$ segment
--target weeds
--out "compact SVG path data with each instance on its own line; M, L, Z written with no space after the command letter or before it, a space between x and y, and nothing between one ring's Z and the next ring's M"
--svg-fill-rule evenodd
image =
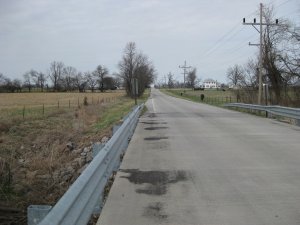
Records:
M77 97L73 98L69 108L69 101L70 95L67 93L69 99L65 105L64 98L59 100L59 109L52 96L58 96L58 93L47 93L52 101L52 107L50 100L47 105L46 103L30 107L25 107L25 111L24 120L22 117L23 110L22 106L16 107L10 103L13 101L24 103L24 98L20 101L16 99L17 95L13 95L11 102L5 103L4 99L0 95L0 106L3 105L0 111L0 159L8 164L2 163L0 169L0 201L5 202L11 207L20 207L24 210L28 204L54 204L66 190L76 177L76 173L72 174L64 183L59 183L56 177L61 175L56 172L64 168L67 163L72 161L76 157L66 146L69 141L73 141L77 149L81 149L92 142L100 141L103 136L110 136L111 128L114 124L119 122L121 118L131 110L134 103L132 99L120 95L112 96L98 97L87 94L85 99L88 104L84 104L83 98L79 101ZM6 168L9 163L9 170L2 168ZM4 174L6 170L10 175ZM35 93L34 98L38 98ZM23 95L18 95L21 99ZM31 102L32 98L27 100Z

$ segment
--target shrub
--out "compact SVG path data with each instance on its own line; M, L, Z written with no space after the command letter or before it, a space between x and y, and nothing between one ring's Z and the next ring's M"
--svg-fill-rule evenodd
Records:
M202 93L200 96L201 101L203 101L205 97L204 93L203 95Z
M88 99L85 95L83 104L86 106L88 105Z

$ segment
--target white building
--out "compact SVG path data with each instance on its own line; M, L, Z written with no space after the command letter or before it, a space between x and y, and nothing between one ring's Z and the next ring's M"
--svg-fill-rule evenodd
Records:
M203 86L205 89L220 88L220 84L215 80L211 79L207 79L203 81Z

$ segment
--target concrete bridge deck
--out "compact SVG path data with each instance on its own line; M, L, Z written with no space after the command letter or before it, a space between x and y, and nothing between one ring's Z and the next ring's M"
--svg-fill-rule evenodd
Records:
M265 224L276 225L291 225L300 224L300 128L272 120L201 104L194 103L164 95L157 90L153 90L151 98L147 101L148 112L141 117L135 133L127 151L97 225L152 225L161 224L184 225L261 225Z

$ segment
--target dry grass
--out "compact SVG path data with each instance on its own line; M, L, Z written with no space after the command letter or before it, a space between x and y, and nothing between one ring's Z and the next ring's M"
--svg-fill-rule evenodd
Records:
M34 107L39 107L45 104L45 106L57 106L58 102L60 106L68 107L70 102L71 106L78 106L78 100L81 106L83 103L84 97L87 97L89 104L96 103L101 100L105 101L110 98L118 97L124 95L124 91L113 91L111 92L107 92L101 93L97 92L93 93L91 92L81 93L77 92L68 93L70 92L62 93L51 92L37 93L0 93L0 109L4 109L21 108L24 106L29 108Z
M70 178L67 183L62 184L56 182L53 178L55 171L59 170L76 157L67 147L67 142L73 142L78 150L84 147L101 140L103 136L110 136L112 125L118 122L124 115L130 111L134 103L131 99L124 97L124 92L119 91L111 93L34 93L10 94L0 94L0 161L3 163L1 169L8 166L12 177L9 187L4 188L0 186L0 205L3 204L13 207L18 207L25 209L28 204L54 204L57 199L63 194L70 184L74 181L75 177ZM45 103L50 106L44 115L39 110L35 110L34 106ZM25 103L31 110L26 114L24 119L19 113ZM56 106L56 101L66 102L68 106L57 108ZM83 99L86 95L88 99L88 105L83 106ZM77 104L73 107L68 107L69 100ZM37 177L48 175L49 178L37 179ZM81 100L80 108L77 105L79 97Z

